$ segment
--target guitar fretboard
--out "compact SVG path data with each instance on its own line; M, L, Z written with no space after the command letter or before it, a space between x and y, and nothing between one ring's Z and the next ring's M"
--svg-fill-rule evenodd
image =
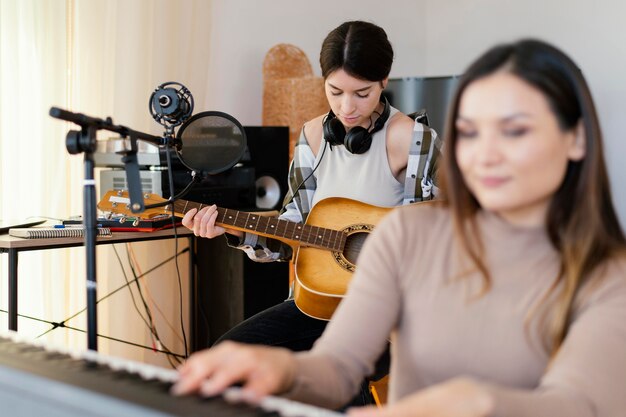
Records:
M254 234L260 234L281 237L293 241L297 241L309 246L335 251L342 251L345 245L346 238L346 234L341 231L298 223L267 216L218 207L218 215L216 223L226 226L235 226L241 230L245 230ZM184 214L190 210L195 208L199 210L207 205L183 200L179 200L174 203L174 212Z

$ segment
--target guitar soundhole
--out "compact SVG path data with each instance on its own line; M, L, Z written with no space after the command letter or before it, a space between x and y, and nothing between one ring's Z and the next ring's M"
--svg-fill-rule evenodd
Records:
M364 243L369 234L368 232L358 232L351 234L347 237L345 246L344 247L343 255L347 261L355 265Z

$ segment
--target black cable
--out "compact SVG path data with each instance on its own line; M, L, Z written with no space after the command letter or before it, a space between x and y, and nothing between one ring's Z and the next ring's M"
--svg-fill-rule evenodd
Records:
M194 170L192 173L192 181L179 193L173 197L172 196L175 192L173 176L173 172L171 158L171 147L167 147L165 150L168 175L168 180L170 192L170 198L164 202L145 206L145 209L166 206L170 207L172 220L175 246L175 253L178 253L178 237L175 219L175 211L172 203L186 194L197 181L197 177ZM176 267L179 290L179 297L180 319L181 331L186 357L188 354L188 350L186 333L184 328L183 309L183 300L182 281L177 257L174 257L175 267ZM141 296L147 311L149 311L143 299L143 294Z
M175 260L175 265L177 273L179 292L179 304L180 312L179 310L180 323L183 340L185 351L185 355L188 356L188 351L186 333L185 334L183 315L183 297L182 282L181 275L178 263L178 257ZM175 252L178 252L178 239L175 235ZM191 277L188 278L191 279Z
M149 307L146 302L142 289L139 283L139 280L132 261L130 255L129 246L129 242L125 246L126 251L127 261L132 273L134 278L132 282L135 284L146 313L149 322L149 326L153 331L154 336L159 340L156 330L152 313ZM121 259L120 261L120 267L122 267Z
M130 256L130 253L126 245L126 251L128 263L134 277L135 277L134 281L137 287L138 292L149 320L150 324L149 329L150 327L151 332L156 339L166 350L171 351L170 349L166 347L158 333L153 317L152 313L146 301L142 291L136 271ZM187 356L187 350L185 345L185 353ZM173 258L177 261L177 257ZM176 249L176 253L178 252Z
M140 311L136 303L134 295L130 287L132 283L129 281L123 266L123 263L114 244L113 246L114 252L122 270L122 275L123 275L128 287L132 302L137 312L148 328L151 333L166 351L171 353L171 351L163 342L160 338L157 331L152 318L152 315L146 302L139 284L137 275L129 259L129 264L134 277L134 281L138 289L139 295L148 316L148 320L146 320ZM176 365L172 363L169 356L167 356L168 361L172 367L176 367ZM174 358L179 364L181 363L175 356Z
M293 192L291 197L287 203L283 204L283 207L285 207L292 202L295 197L300 189L313 174L316 171L320 164L322 160L326 150L327 144L328 146L328 141L324 140L324 147L322 151L322 155L321 155L319 160L311 172L298 186L294 192ZM332 152L332 147L331 150Z
M126 283L126 287L128 287L132 302L137 312L142 320L151 331L152 333L152 325L148 321L143 315L136 304L135 297L130 287L132 283L128 279L126 273L123 268L123 264L121 259L114 244L113 246L114 253L122 270L122 274L124 277ZM134 282L139 286L137 278ZM150 320L151 322L151 317Z
M197 181L197 176L195 171L191 171L192 179L182 191L176 195L172 196L175 192L171 159L171 147L166 147L165 151L168 175L168 179L170 191L170 198L163 202L154 204L146 205L144 209L156 208L170 205L173 228L175 245L175 253L178 253L178 237L175 219L175 213L173 205L174 201L181 198L188 193L191 188ZM182 281L177 257L174 257L179 287L179 295L180 317L181 330L186 356L188 355L187 339L184 327L183 310L183 302Z
M132 302L138 314L153 335L163 348L163 350L153 347L153 351L160 351L172 356L166 356L167 360L174 369L177 365L172 362L172 358L179 364L181 363L176 354L171 351L160 338L153 321L152 316L145 300L138 282L139 278L134 270L129 257L129 264L133 273L134 278L133 281L129 281L124 268L123 263L115 245L112 246L121 268L126 284L121 287L122 288L128 287ZM141 299L149 319L147 320L142 314L138 307L133 293L130 287L134 281L137 285ZM41 335L42 336L60 326L53 326L53 327ZM66 321L61 322L63 328ZM115 292L116 292L120 289L118 288Z
M161 267L173 259L191 249L185 248L179 253L171 257L166 259L145 272L141 275L136 278L137 279L141 278L147 275ZM110 292L96 301L96 304L106 299L120 291L126 288L130 284L123 284L123 285ZM66 322L76 317L87 310L84 308L70 316L61 322ZM54 329L50 329L37 337L43 336L49 332Z
M98 337L117 342L124 344L133 346L156 352L163 353L169 355L175 356L184 360L185 356L175 353L158 349L154 349L153 347L143 345L114 337L101 334L97 334L97 338ZM70 330L77 331L82 333L86 333L86 330L66 325L64 322L54 322L21 314L18 314L18 317L24 318L30 320L52 325L54 329L59 328L64 328ZM8 310L0 309L1 313L8 313ZM40 338L48 332L44 333L34 338Z
M174 260L177 273L179 288L179 296L180 320L181 330L185 351L185 355L188 356L187 340L184 327L183 312L183 302L182 281L177 256ZM171 148L166 148L166 157L168 172L168 179L170 190L170 194L174 194L174 186L173 173L171 161ZM170 207L172 214L175 248L175 253L178 253L178 237L176 225L174 223L174 207L172 203ZM180 198L180 196L184 196L191 187L191 186L196 180L195 172L192 171L192 182L180 193L174 199ZM189 278L191 281L191 276Z
M149 209L161 207L170 205L175 201L180 199L188 193L191 188L197 181L196 176L193 176L192 180L188 183L182 191L173 197L171 197L167 200L160 203L156 203L144 206L144 209ZM191 172L194 174L196 172Z
M115 247L114 251L121 269L122 269L125 280L128 284L129 292L132 298L134 304L134 296L130 287L133 282L136 286L137 290L147 316L147 321L146 323L154 336L158 339L158 333L157 335L152 314L146 302L138 279L137 274L131 261L127 243L125 246L127 258L128 263L134 278L131 282L129 282L125 272L121 258Z
M173 205L171 205L172 216L171 217L172 221L175 245L174 256L167 261L173 258L175 262L175 266L177 273L179 292L180 323L185 353L185 357L189 356L186 333L184 328L182 279L178 262L178 237L174 212ZM114 291L116 292L122 288L129 287L130 292L134 307L139 315L151 332L166 350L168 350L160 339L157 332L149 309L137 282L138 278L134 269L129 261L134 277L133 281L137 284L139 292L141 298L148 316L148 320L142 315L137 305L133 294L130 290L130 286L133 282L129 282L124 270L121 260L113 244L116 256L124 274L126 284ZM171 194L174 192L173 177L171 159L171 149L166 147L166 155L168 172L168 176ZM192 181L173 199L177 199L186 194L191 187L197 180L195 172L192 172ZM156 206L168 205L172 201L145 206L146 209ZM87 309L84 309L64 321L64 322L73 318ZM55 329L54 327L40 335L40 337ZM96 301L97 303L106 297ZM173 367L174 365L170 362Z
M148 209L161 207L166 206L171 204L175 201L185 196L196 182L198 182L198 177L195 172L196 171L191 171L192 178L190 182L184 187L182 191L166 200L160 203L156 203L144 206L144 209ZM168 166L168 176L172 176L171 170ZM168 155L167 151L165 155ZM172 191L170 194L174 193ZM172 212L173 214L173 207Z

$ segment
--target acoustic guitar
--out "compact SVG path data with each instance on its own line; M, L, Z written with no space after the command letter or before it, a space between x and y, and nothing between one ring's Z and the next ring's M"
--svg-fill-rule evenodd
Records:
M294 295L297 307L304 313L318 319L329 320L341 300L345 294L355 268L359 254L366 239L380 220L391 208L374 206L357 201L343 198L328 198L317 203L311 211L305 224L297 223L251 212L245 212L218 207L217 225L227 228L255 234L279 240L293 247L295 270ZM200 209L208 205L184 200L177 200L171 205L146 210L138 215L130 211L130 200L127 192L113 190L108 192L98 204L100 210L144 219L173 212L175 216L181 217L193 208ZM144 194L144 202L146 206L167 201L156 194Z

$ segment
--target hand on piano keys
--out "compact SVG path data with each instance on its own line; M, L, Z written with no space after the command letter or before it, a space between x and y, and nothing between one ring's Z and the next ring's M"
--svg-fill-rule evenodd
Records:
M138 417L230 416L339 417L343 414L273 396L265 396L254 405L241 402L243 393L237 388L229 388L220 395L204 399L195 395L176 397L169 394L172 384L179 380L177 371L101 354L94 351L79 351L58 347L53 348L40 341L25 338L14 332L0 333L0 401L3 416L20 417L39 415L49 415L69 417L99 416Z
M292 385L296 367L294 356L290 350L256 345L248 345L229 341L225 341L212 348L195 353L189 357L185 364L179 367L179 380L173 387L172 392L178 395L199 392L204 395L209 396L219 394L233 384L242 383L244 390L240 393L251 401L269 394L287 392Z

